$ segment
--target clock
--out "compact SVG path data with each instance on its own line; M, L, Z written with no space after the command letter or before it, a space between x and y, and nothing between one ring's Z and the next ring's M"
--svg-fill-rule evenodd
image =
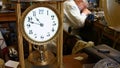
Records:
M38 45L44 44L49 42L54 39L59 32L59 30L61 27L61 22L59 14L58 14L56 9L49 5L33 4L35 5L33 5L29 7L24 11L22 16L21 19L21 23L20 28L21 26L21 32L26 40L33 44Z
M63 49L63 2L65 1L61 0L48 0L50 1L42 0L28 0L26 1L22 0L18 0L16 9L17 17L17 23L18 39L18 43L19 57L20 67L23 68L29 68L38 66L39 67L43 66L41 67L47 66L51 68L63 68ZM52 43L53 41L56 45L55 49L56 53L55 55L51 52L54 52L48 49L49 43ZM21 3L23 3L23 2L28 4L29 3L32 5L27 5L29 6L24 10L24 12L21 11ZM28 45L26 45L27 48L24 47L24 38L28 43ZM24 59L26 59L24 54L27 52L24 51L28 51L27 60ZM28 63L30 64L25 64ZM32 4L31 3L32 1Z

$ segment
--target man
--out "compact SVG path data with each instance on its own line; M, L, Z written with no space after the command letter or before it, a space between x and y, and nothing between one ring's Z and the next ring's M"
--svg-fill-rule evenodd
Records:
M87 23L89 23L88 21L86 24L86 20L92 17L90 16L91 12L86 8L89 6L87 0L66 0L64 3L64 25L63 23L64 27L64 31L67 31L64 33L69 32L66 34L70 33L70 36L66 37L68 38L63 37L65 38L63 50L64 54L71 54L73 49L73 53L77 53L75 52L80 50L82 45L81 44L84 44L88 42L83 41L85 42L81 41L84 40L82 36L81 35L81 29L84 29L82 28L87 27L87 25L86 27ZM76 44L76 43L80 43L80 45L80 46ZM76 39L76 37L80 39L83 39L81 40ZM77 49L75 48L78 47Z
M85 23L86 20L89 14L91 14L91 12L87 9L88 5L88 4L87 0L68 0L64 2L64 17L65 15L64 20L64 30L71 33L73 35L78 35L79 33L79 28L80 28L84 27ZM71 28L71 30L68 29Z
M80 28L84 27L86 19L87 19L89 14L91 14L91 12L87 9L88 5L88 4L87 0L66 0L64 3L64 17L65 15L64 20L64 25L63 23L64 27L64 30L68 32L70 31L67 29L71 28L72 29L71 33L72 35L67 37L66 38L64 36L65 40L64 38L63 46L64 44L63 49L63 54L70 54L74 45L74 42L76 42L76 40L73 35L80 35L79 34L79 28ZM52 45L51 44L47 47L51 49L50 50L54 51L52 52L56 54L55 46L52 46L55 45L57 44L52 43ZM69 46L67 46L68 43Z

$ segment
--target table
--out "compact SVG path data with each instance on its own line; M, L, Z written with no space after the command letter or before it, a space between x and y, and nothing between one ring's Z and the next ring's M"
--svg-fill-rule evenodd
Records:
M78 54L64 55L63 58L63 68L83 68L84 64L90 64L91 62L90 60L89 62L88 55L85 53L78 53ZM83 60L77 60L73 58L76 57L77 57L80 56L84 58ZM10 67L4 67L7 68L12 68ZM27 65L29 65L28 63ZM45 68L46 68L46 67L45 66ZM86 68L86 67L85 66L85 68Z
M85 53L77 53L79 54L67 55L63 56L63 60L64 66L63 64L64 68L83 68L84 63L85 64L92 63L88 61L88 55ZM79 56L84 57L84 59L82 60L77 60L73 58L76 57Z

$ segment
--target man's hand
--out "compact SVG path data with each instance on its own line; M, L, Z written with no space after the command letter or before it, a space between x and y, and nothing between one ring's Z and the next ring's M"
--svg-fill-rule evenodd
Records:
M84 10L83 8L82 14L83 12L86 16L87 15L91 14L91 11L86 8Z

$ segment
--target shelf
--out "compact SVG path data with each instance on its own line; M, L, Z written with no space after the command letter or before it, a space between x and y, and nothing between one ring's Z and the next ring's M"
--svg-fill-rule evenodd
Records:
M5 22L7 22L16 21L16 17L15 12L4 12L0 13L0 23Z

